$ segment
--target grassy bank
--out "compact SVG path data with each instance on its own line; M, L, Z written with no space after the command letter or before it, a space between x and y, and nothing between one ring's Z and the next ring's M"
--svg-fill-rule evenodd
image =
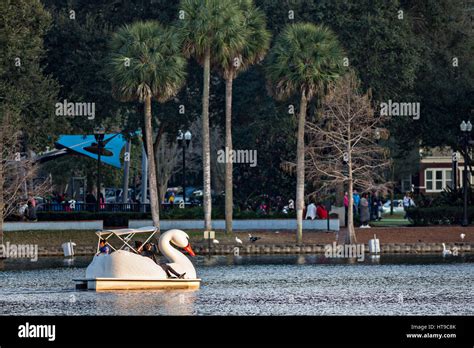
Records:
M96 246L98 238L95 234L95 230L58 230L56 231L19 231L5 232L5 242L20 244L36 244L40 247L60 247L62 243L70 241L74 242L79 246ZM228 235L223 231L216 231L215 237L221 245L237 245L236 237L242 240L243 244L254 244L249 242L249 233L260 238L255 244L290 244L295 242L295 233L290 231L282 231L278 232L270 231L253 231L238 232ZM335 233L317 232L307 232L304 236L303 243L312 244L320 244L331 243L335 238ZM203 237L203 231L199 230L186 230L190 238L191 244L204 244L208 242ZM110 239L113 245L120 243L117 239ZM140 236L137 236L136 240L141 240Z

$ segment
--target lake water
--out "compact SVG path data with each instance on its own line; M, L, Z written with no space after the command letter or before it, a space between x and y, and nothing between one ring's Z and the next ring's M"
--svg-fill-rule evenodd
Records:
M196 291L122 291L108 292L76 291L72 279L84 277L86 267L91 259L87 257L77 257L71 264L60 258L41 258L35 263L24 260L12 260L0 261L0 315L408 315L473 315L474 256L470 255L443 258L438 255L382 255L379 260L367 257L364 262L351 262L347 260L327 259L322 256L306 255L260 255L256 256L232 256L198 257L194 259L198 275L202 280L201 289Z

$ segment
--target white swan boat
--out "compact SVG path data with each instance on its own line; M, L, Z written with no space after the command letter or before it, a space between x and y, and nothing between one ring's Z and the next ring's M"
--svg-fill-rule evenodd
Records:
M99 231L95 233L99 238L97 253L87 268L85 279L74 279L77 289L100 290L127 290L160 289L164 290L179 289L199 289L201 280L197 278L195 268L189 259L173 245L184 250L192 256L196 256L189 243L189 237L185 232L175 229L170 230L162 234L159 239L158 248L170 263L159 265L149 257L143 256L131 245L132 238L138 234L148 236L143 245L150 241L157 231L156 227L146 227L137 229L123 229ZM113 250L110 254L100 253L100 240L105 240L107 245ZM165 270L170 268L183 276L180 278L170 278ZM113 248L111 241L118 239L123 245L119 248Z

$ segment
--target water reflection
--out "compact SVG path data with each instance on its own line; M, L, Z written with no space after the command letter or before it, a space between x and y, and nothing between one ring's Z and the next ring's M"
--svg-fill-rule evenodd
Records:
M370 262L374 264L378 264L380 263L381 255L379 254L371 254L369 257Z
M305 255L298 255L297 261L298 262L296 263L301 265L306 263L306 259Z
M64 258L63 261L64 266L65 266L69 267L74 266L75 259L73 258Z
M97 308L101 308L104 306L99 302L106 301L108 307L116 309L116 315L190 315L194 314L194 303L196 299L195 291L185 290L174 291L156 290L151 291L120 291L100 292L96 293Z

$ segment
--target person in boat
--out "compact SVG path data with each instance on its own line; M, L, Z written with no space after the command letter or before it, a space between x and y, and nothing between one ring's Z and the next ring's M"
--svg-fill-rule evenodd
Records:
M156 254L157 254L153 247L154 246L150 243L146 243L143 247L143 249L140 254L143 256L151 258L155 263L157 263Z
M143 247L143 243L140 241L135 241L135 250L139 253L137 254L141 254Z
M183 279L186 273L180 274L173 269L172 267L165 263L159 264L158 264L156 256L157 255L158 255L155 244L149 243L145 243L145 245L143 245L143 249L141 253L139 253L143 256L151 258L151 259L161 267L166 273L168 278L176 278Z
M111 251L109 246L107 245L106 240L102 239L101 239L99 243L99 253L102 254L110 254Z
M158 265L166 272L168 278L174 278L183 279L186 273L180 274L173 269L172 267L165 263L161 264Z

